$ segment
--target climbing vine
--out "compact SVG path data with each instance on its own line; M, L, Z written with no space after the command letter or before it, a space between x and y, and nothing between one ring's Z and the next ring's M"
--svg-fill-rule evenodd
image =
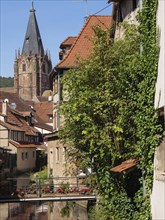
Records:
M65 122L63 127L59 133L61 138L68 146L68 152L71 157L78 161L81 168L88 167L92 168L93 177L91 181L102 198L100 204L101 210L106 210L107 215L104 212L104 220L110 217L115 220L122 219L150 219L150 196L152 187L153 171L153 160L155 148L161 139L162 135L162 128L158 121L158 114L154 107L155 86L157 73L159 48L157 44L156 25L157 0L143 0L143 8L138 17L139 21L139 26L123 24L125 31L124 38L113 42L113 39L107 40L110 32L104 31L97 27L94 28L95 34L94 49L89 59L85 61L80 62L79 68L70 70L63 77L62 81L69 97L67 102L64 101L60 108L59 112L65 116ZM115 174L109 170L124 161L124 160L138 158L140 162L138 169L126 175ZM142 183L142 172L145 180L145 189Z
M137 202L139 206L139 219L150 219L150 197L152 188L153 174L153 165L155 148L158 144L161 139L162 133L162 129L158 121L158 117L157 112L154 108L154 103L155 87L158 69L159 48L157 44L157 33L156 20L157 8L158 0L143 0L143 6L142 11L139 15L139 20L140 24L139 29L141 44L141 80L138 86L138 92L136 96L137 107L135 117L135 122L137 126L137 135L138 139L137 144L137 154L140 159L140 163L139 168L144 172L144 176L146 183L145 187L146 195L144 196L139 192L137 198Z

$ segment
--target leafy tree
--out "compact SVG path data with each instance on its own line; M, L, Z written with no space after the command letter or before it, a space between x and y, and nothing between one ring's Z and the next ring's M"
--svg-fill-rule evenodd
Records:
M103 199L101 205L106 208L112 219L150 219L150 196L152 184L153 172L153 160L154 150L160 140L162 133L162 129L158 122L158 116L157 112L154 108L154 99L155 85L157 73L158 49L156 42L155 24L151 18L151 27L146 21L146 7L140 17L142 24L139 29L133 25L123 24L125 29L125 37L114 42L113 39L107 40L110 34L98 28L95 28L96 37L94 43L94 50L88 60L80 62L79 67L69 71L63 77L62 81L64 85L65 94L70 94L67 102L63 102L59 112L64 115L65 121L64 126L60 131L60 139L68 145L70 157L82 165L91 166L93 171L93 181L99 193ZM110 169L125 160L131 158L139 158L140 162L139 168L131 174L126 176L113 174ZM143 198L142 191L141 172L145 170L146 186L146 194ZM153 43L149 49L148 40ZM132 184L132 192L128 187ZM141 54L140 46L144 47ZM155 16L155 9L151 14ZM147 4L147 0L143 5Z
M74 158L79 159L80 163L86 161L86 165L91 166L96 179L95 183L100 194L107 200L112 197L115 188L117 192L121 191L125 192L124 186L122 187L122 181L124 183L124 178L120 177L115 178L109 171L116 163L132 156L132 149L135 145L136 141L136 131L134 128L133 112L135 111L135 104L133 98L133 91L137 91L137 85L140 78L133 73L140 71L135 63L139 62L139 38L135 31L136 31L135 25L126 30L125 39L118 40L114 44L112 39L110 44L107 44L107 33L97 28L95 29L96 37L94 44L94 51L87 61L81 63L78 69L73 69L63 76L64 87L67 91L70 99L61 106L60 111L65 117L64 127L60 131L61 138L68 144L70 155ZM128 60L132 60L130 63L128 67ZM131 208L126 211L130 212ZM137 56L134 56L135 52Z

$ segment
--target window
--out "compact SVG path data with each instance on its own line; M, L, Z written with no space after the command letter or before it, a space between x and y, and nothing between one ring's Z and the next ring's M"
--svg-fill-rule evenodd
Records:
M117 21L119 22L123 22L122 8L121 6L118 7L117 16Z
M49 114L49 119L52 120L53 119L53 115L51 114Z
M44 74L45 72L45 64L43 64L42 67Z
M26 71L26 64L22 64L22 70L25 71Z
M40 75L38 71L37 76L37 95L40 96L40 91L41 89L40 84L41 86L40 79Z
M18 132L16 131L14 131L14 135L13 140L18 141Z
M59 162L60 157L59 152L59 147L56 147L56 162Z
M28 152L26 152L25 155L25 159L28 159Z
M24 141L24 132L18 132L18 141Z
M22 160L26 159L24 157L24 152L22 152Z
M54 114L54 118L53 123L54 121L53 126L54 124L54 130L57 130L58 128L58 113L56 111Z
M33 151L33 158L35 158L35 151Z
M67 160L66 155L67 157L66 147L63 147L63 162L66 162L66 158Z
M58 92L58 79L56 78L54 82L54 94L57 94Z
M24 141L24 132L21 132L21 135L20 140L23 141Z
M50 176L54 175L53 174L53 170L54 169L50 168Z
M54 129L55 131L57 126L56 125L57 117L57 113L55 112L54 114L54 118L53 123L54 121L53 125L54 123Z

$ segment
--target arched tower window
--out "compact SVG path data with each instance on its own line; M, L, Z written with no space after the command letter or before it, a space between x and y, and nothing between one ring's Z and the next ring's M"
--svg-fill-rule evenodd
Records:
M22 69L25 73L26 69L26 64L24 62L22 65Z
M46 70L45 68L45 64L43 64L42 67L44 74Z

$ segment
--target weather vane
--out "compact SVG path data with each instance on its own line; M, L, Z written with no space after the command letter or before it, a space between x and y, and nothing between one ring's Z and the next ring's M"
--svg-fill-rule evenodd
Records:
M34 1L32 0L32 7L30 11L33 12L35 12L34 5Z
M34 11L34 1L32 0L32 8Z

